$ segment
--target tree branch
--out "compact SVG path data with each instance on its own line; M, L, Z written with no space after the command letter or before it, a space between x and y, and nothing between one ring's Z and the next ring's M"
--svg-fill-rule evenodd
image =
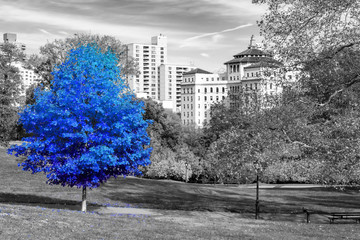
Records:
M289 142L294 144L298 144L303 146L309 148L315 149L316 148L305 143L298 141L294 141L290 139L290 138L284 129L282 129L282 133L283 132L285 136L288 141Z
M344 87L336 91L329 97L327 101L321 104L317 104L321 107L322 107L330 103L332 99L340 93L342 92L356 83L358 83L360 79L358 74L357 76L356 74L356 78L355 76L350 82L344 84Z
M340 52L344 50L346 48L352 47L353 46L357 44L360 44L360 41L356 41L358 42L347 43L349 44L343 45L339 47L330 55L324 57L324 59L331 59Z

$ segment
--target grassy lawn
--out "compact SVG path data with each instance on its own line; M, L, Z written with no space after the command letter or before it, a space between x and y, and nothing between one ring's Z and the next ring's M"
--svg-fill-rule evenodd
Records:
M359 190L354 188L343 191L337 191L332 188L312 187L299 188L295 185L280 185L270 188L266 185L260 190L261 210L261 220L254 220L255 190L253 185L210 185L188 184L173 181L141 179L132 177L113 179L99 188L88 191L89 213L80 213L81 189L46 185L46 177L42 174L33 175L29 172L22 171L17 165L19 159L7 155L4 149L0 149L0 239L360 239L359 225L354 223L330 224L323 214L311 215L311 224L304 223L303 207L324 213L334 211L360 211L360 197ZM116 210L135 208L132 214L120 213Z

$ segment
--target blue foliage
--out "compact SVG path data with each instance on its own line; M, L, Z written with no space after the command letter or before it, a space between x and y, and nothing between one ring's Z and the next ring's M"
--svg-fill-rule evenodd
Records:
M28 157L21 165L25 171L29 170L34 173L43 172L47 174L48 183L80 187L84 186L95 188L112 176L134 174L141 174L137 167L150 164L150 159L151 148L148 147L150 140L146 132L149 122L143 119L143 102L136 99L120 76L120 72L115 55L110 52L103 54L94 43L71 50L66 61L54 69L53 76L52 89L43 91L37 90L35 94L36 104L28 105L20 115L20 121L31 136L23 139L24 143L19 146L11 146L8 150L8 154L22 155Z

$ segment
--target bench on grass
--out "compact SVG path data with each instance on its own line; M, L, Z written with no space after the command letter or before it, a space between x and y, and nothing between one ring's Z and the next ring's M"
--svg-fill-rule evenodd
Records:
M344 220L353 219L357 222L355 223L360 223L360 212L338 212L334 213L330 213L328 217L330 221L330 225L332 222L333 224L335 220Z

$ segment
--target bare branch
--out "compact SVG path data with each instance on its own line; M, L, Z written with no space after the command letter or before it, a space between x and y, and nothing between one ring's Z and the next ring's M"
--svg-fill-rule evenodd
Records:
M353 78L354 79L349 82L344 84L344 87L336 91L329 97L327 101L321 104L317 104L321 107L322 107L330 103L332 99L340 93L342 92L356 83L358 83L360 79L358 74L357 76Z
M285 130L283 128L282 131L283 132L285 136L288 141L289 142L294 144L298 144L303 146L309 148L315 149L316 148L305 143L298 141L292 141Z
M330 55L324 57L324 59L331 59L336 55L345 49L351 47L355 45L360 44L360 41L356 41L358 42L347 43L349 44L343 45L339 47Z

